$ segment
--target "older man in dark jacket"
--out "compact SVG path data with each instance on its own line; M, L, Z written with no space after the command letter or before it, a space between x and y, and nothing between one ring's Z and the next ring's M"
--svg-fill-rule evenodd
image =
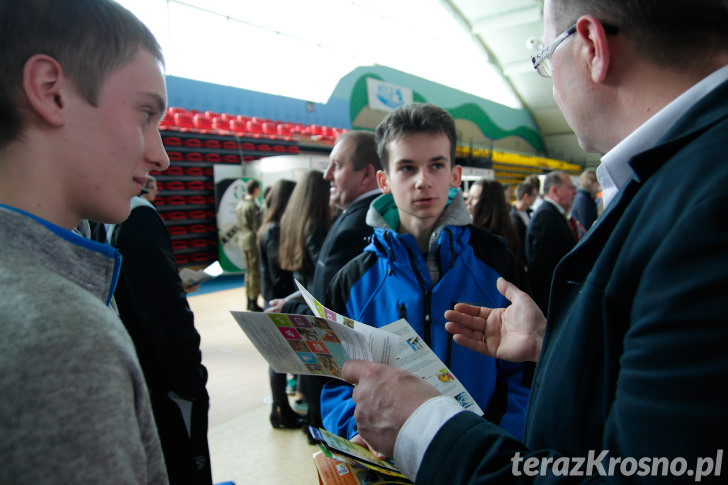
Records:
M553 273L559 261L573 248L576 243L575 235L568 221L568 217L576 191L572 181L566 172L556 171L548 174L544 181L544 201L535 212L527 229L526 238L526 249L528 277L534 299L545 314L547 310L549 290Z

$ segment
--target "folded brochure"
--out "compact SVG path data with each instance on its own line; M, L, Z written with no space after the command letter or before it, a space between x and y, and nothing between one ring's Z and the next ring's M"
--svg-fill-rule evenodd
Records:
M280 373L285 373L341 377L341 368L348 359L357 359L392 364L396 361L396 353L399 337L379 329L374 329L367 334L323 318L309 315L302 315L233 311L232 314L255 347L263 356L274 370Z
M379 459L366 448L352 442L329 432L323 429L309 426L309 431L314 438L320 441L319 447L326 456L347 464L363 467L372 470L378 474L398 478L397 483L412 483L406 476L402 474L390 460Z
M376 328L340 315L320 304L300 283L296 282L304 299L315 315L301 315L231 311L234 318L256 348L275 370L280 373L323 375L341 378L341 368L346 360L355 359L384 363L404 369L427 381L443 395L454 398L464 408L482 416L483 412L466 389L422 339L404 318L380 328Z
M409 484L414 483L405 478L382 473L349 460L338 460L321 447L312 456L318 475L320 485L394 485Z
M182 281L185 286L190 286L210 280L219 276L224 272L218 260L216 261L204 268L199 270L192 270L189 268L184 268L180 271L179 275Z

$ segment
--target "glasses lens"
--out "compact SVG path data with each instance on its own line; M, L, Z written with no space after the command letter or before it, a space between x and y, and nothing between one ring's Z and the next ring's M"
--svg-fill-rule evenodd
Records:
M543 77L551 77L551 58L549 57L543 60L539 65L537 69L539 75Z

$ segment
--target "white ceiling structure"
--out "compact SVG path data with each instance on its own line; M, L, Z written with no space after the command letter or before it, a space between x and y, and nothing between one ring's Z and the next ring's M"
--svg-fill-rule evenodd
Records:
M576 137L558 108L553 97L551 80L539 76L532 68L530 58L543 44L543 0L442 0L460 17L465 28L469 29L488 54L489 60L503 76L525 108L530 111L542 136L549 157L583 164L590 167L599 164L600 154L585 153L579 145Z
M599 155L585 153L553 100L551 79L540 78L531 67L530 58L542 45L543 28L542 21L543 0L393 0L239 0L118 0L142 19L156 35L164 49L168 74L324 103L339 79L356 66L374 64L384 65L513 107L522 107L530 111L543 139L549 157L594 167L599 161Z

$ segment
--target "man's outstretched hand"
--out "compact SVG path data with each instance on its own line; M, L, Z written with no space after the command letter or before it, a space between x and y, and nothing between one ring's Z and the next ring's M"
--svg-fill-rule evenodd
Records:
M471 350L500 359L514 362L537 361L541 348L547 319L530 296L503 278L498 278L497 287L500 293L512 303L506 308L489 308L460 303L456 304L453 310L446 311L444 316L448 321L444 327L452 334L455 342Z

